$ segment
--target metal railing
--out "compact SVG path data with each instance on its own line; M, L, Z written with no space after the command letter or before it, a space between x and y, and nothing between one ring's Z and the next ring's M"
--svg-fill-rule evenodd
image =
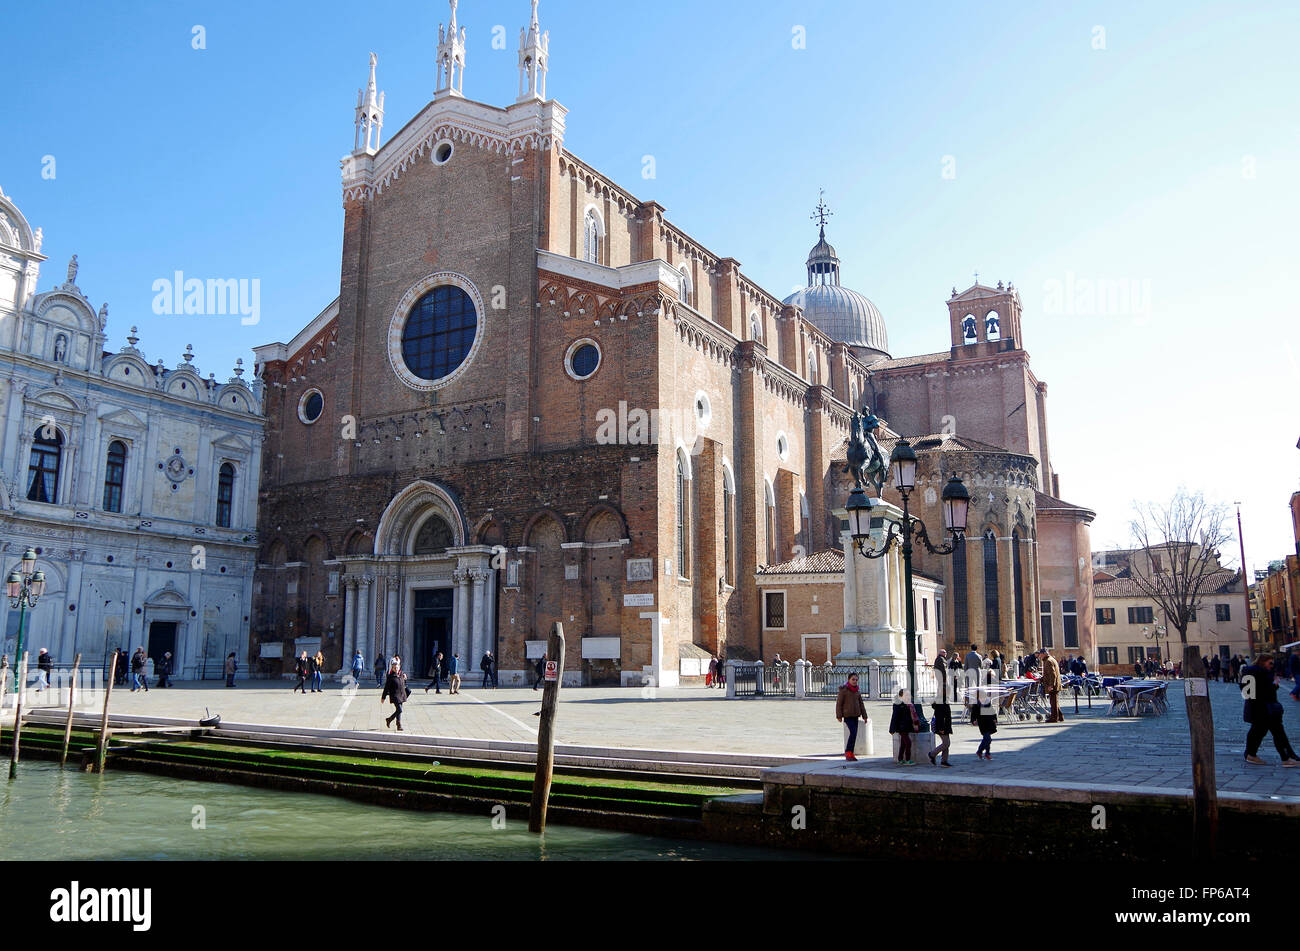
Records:
M852 673L859 674L859 688L866 699L893 699L909 682L907 666L873 664L859 665L831 664L816 665L802 661L777 665L766 665L760 662L744 662L730 661L727 668L732 681L728 686L728 697L760 697L835 698ZM933 699L937 694L937 682L933 668L917 665L917 700Z

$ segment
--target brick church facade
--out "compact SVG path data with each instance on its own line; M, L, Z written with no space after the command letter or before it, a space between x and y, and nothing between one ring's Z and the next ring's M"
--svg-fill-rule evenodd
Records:
M563 622L568 645L567 680L671 685L709 655L756 656L763 619L756 572L800 554L839 547L845 492L840 470L853 407L874 396L893 433L956 433L1004 453L1015 481L990 470L980 514L994 531L999 570L1010 580L1014 545L1024 546L1021 606L1030 642L1037 640L1037 602L1050 593L1081 601L1090 582L1085 508L1065 522L1052 556L1069 570L1079 547L1082 575L1042 564L1042 502L1058 490L1047 449L1044 393L1021 346L1019 299L1012 288L975 286L949 300L952 349L923 357L891 359L883 319L869 300L839 285L839 260L823 233L807 264L808 288L782 301L744 275L737 260L712 253L667 219L664 207L637 198L563 147L567 111L545 92L549 39L533 16L520 36L518 101L502 109L464 97L465 36L452 1L450 28L441 29L434 100L384 144L373 55L368 86L358 94L354 151L343 160L344 237L339 296L290 341L256 349L266 411L253 624L254 662L274 674L302 642L319 645L337 670L359 649L369 670L377 653L398 654L421 676L437 648L476 669L484 650L497 656L503 684L522 679L555 620Z

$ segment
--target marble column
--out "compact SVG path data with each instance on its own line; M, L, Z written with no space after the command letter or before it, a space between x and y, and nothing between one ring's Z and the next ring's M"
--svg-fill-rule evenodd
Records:
M394 652L403 655L402 639L399 627L400 578L395 575L388 577L386 585L386 622L381 641L387 647L391 642Z
M451 651L462 651L467 650L469 642L469 613L473 605L468 600L472 590L469 586L469 573L467 569L457 568L451 575L451 581L455 583L456 588L455 601L456 629L455 639L451 646Z
M358 578L357 601L357 615L356 626L358 647L363 651L363 657L369 659L373 663L374 652L372 648L369 627L369 609L371 590L374 580L372 576L366 575Z
M486 637L486 620L487 616L485 599L487 588L488 571L480 569L475 569L470 572L473 594L473 616L469 644L459 646L464 661L481 656Z
M344 591L343 631L344 657L343 668L350 671L352 658L357 648L356 628L354 614L356 603L356 579L345 575L342 579Z

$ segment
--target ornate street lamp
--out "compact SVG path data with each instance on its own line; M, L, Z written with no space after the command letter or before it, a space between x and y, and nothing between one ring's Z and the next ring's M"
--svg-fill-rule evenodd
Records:
M865 418L854 413L851 438L847 454L848 470L854 477L855 485L846 504L852 540L858 553L868 558L883 558L896 542L900 544L904 567L904 595L906 607L906 641L909 687L914 703L917 697L916 680L917 650L912 582L913 537L918 540L934 555L951 555L964 540L970 499L969 493L961 479L953 475L945 485L942 494L944 526L951 537L949 545L934 545L923 522L910 513L909 500L916 483L917 457L908 440L900 439L890 457L889 468L894 487L902 497L902 521L891 521L879 550L870 546L871 510L880 504L879 496L883 485L884 461L873 434L880 422L867 410ZM863 487L864 477L877 489L877 500L869 499Z
M19 665L23 649L24 621L27 608L35 606L45 589L45 576L43 571L34 570L37 556L33 549L29 547L21 558L21 569L12 571L7 579L7 591L12 607L20 609L20 614L14 663L14 693L19 691Z
M1149 639L1154 639L1157 651L1156 660L1158 664L1162 662L1162 655L1160 649L1160 637L1164 636L1167 632L1167 627L1153 625L1150 629L1143 627L1142 632L1145 637Z

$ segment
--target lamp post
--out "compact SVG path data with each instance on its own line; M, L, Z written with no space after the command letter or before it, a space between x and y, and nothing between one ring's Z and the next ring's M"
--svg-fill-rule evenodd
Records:
M1154 626L1149 629L1143 626L1142 633L1146 638L1155 640L1157 653L1156 659L1158 663L1162 662L1162 656L1159 641L1160 637L1167 633L1167 628L1160 626Z
M13 692L17 693L19 689L18 677L20 660L22 656L25 614L28 607L34 607L44 592L46 582L43 570L35 570L36 556L35 550L29 547L22 556L20 569L12 570L7 579L7 592L11 602L11 607L20 609L20 613L14 664L15 680Z
M917 457L909 442L900 439L890 456L890 469L894 486L901 496L903 512L901 522L891 522L879 550L870 547L871 510L881 503L867 496L862 484L864 476L883 467L878 448L869 452L861 434L865 430L869 439L878 422L869 412L863 424L855 412L851 441L847 456L855 484L846 504L852 539L858 553L868 558L883 558L896 542L900 544L904 567L904 590L909 688L914 703L917 697L916 682L917 651L912 583L913 538L921 542L930 553L938 555L951 555L964 540L970 496L961 479L953 475L945 485L942 494L944 525L951 537L950 544L937 546L931 542L923 522L910 513L910 495L915 487ZM879 495L883 479L873 482Z

